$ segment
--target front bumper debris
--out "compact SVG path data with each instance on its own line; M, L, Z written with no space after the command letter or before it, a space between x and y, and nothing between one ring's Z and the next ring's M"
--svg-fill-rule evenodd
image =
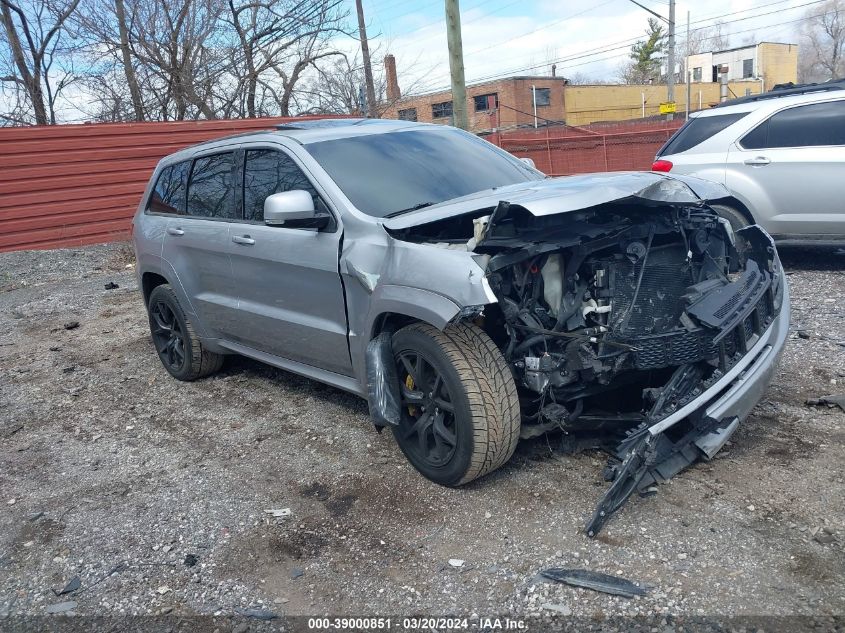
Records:
M784 297L780 311L771 321L770 327L759 333L747 327L745 322L763 323L750 313L734 327L739 332L720 338L720 359L723 364L717 378L706 381L704 390L695 387L693 364L679 368L666 386L645 423L628 434L615 451L616 462L605 469L605 477L613 483L600 500L585 530L589 537L595 537L614 513L619 510L635 491L644 496L654 484L664 482L699 459L710 460L724 445L761 398L771 381L784 347L789 328L789 296L785 281L782 277ZM660 406L665 406L667 400L678 402L673 413L659 417L654 415ZM726 340L736 350L730 358L725 351Z

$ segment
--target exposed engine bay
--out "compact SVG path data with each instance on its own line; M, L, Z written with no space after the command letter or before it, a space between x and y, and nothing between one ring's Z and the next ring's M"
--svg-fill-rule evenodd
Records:
M604 477L613 483L587 526L588 535L595 536L609 516L635 491L643 493L655 482L666 480L697 459L713 457L736 427L738 420L713 420L696 410L661 431L657 426L707 390L741 358L773 321L779 309L777 259L770 240L754 225L734 234L728 222L720 218L705 204L653 202L627 199L565 214L538 216L505 201L485 214L426 224L407 231L401 239L473 251L498 302L484 307L483 313L470 315L496 342L510 366L519 390L522 415L522 437L532 437L560 430L562 449L568 452L599 447L612 454Z

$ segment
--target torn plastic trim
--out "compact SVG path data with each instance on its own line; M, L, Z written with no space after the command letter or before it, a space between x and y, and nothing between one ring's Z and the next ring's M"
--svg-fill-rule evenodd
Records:
M385 331L373 338L367 346L365 354L366 365L367 395L371 420L376 428L380 429L389 425L398 426L401 418L401 398L398 376L392 348L392 332Z

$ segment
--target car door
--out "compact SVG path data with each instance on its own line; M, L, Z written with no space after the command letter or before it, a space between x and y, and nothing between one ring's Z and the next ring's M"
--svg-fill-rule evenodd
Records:
M292 156L278 148L256 147L244 149L242 188L243 220L231 225L229 246L234 280L238 288L239 310L243 318L235 338L244 345L285 358L349 376L352 371L347 339L347 326L344 296L338 265L341 232L336 220L324 230L283 226L266 226L263 221L263 207L265 198L274 193L293 190L307 190L314 198L316 207L329 211L319 193Z
M845 176L845 99L789 107L774 114L732 145L728 155L726 174L726 186L752 202L752 212L760 216L769 232L777 236L821 236L832 237L845 234L845 207L840 188Z
M235 153L221 152L181 163L174 167L174 174L179 174L173 186L185 192L179 208L169 217L163 245L162 257L172 268L180 285L190 304L188 311L195 314L208 337L227 337L237 325L237 293L232 277L228 251L230 222L236 213L235 198Z

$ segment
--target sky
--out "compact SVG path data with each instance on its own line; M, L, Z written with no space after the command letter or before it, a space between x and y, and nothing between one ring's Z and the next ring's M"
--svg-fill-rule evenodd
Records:
M633 42L644 37L649 13L628 0L595 0L591 1L553 0L460 0L465 71L467 83L494 76L549 74L551 61L556 61L558 76L597 80L615 80ZM405 94L415 94L449 88L449 74L443 0L364 0L364 10L371 50L376 49L372 64L380 63L388 51L396 57L400 86ZM692 29L707 27L718 21L726 23L723 30L730 35L730 47L761 41L796 42L807 11L821 11L822 2L809 0L710 0L706 2L678 2L676 6L676 25L679 55L683 55L688 10ZM638 0L656 13L668 17L668 0ZM354 40L346 44L351 52L358 44Z

